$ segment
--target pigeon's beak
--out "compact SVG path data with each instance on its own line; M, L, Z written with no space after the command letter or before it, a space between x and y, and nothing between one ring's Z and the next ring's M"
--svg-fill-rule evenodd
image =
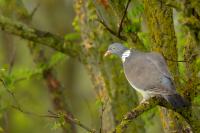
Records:
M105 57L111 54L111 52L109 50L105 52L104 57Z

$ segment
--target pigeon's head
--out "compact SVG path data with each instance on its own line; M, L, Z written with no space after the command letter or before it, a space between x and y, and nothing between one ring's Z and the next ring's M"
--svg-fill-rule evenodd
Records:
M105 56L112 54L117 54L115 55L121 56L127 49L128 51L128 48L119 43L113 43L109 45L108 49L104 55Z

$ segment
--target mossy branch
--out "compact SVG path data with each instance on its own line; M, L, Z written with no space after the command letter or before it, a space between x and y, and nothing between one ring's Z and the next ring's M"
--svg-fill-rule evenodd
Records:
M200 23L198 19L194 16L190 16L192 17L186 17L182 20L181 21L182 23L189 27L196 29L200 29Z
M27 26L26 25L10 19L3 16L0 16L0 27L2 30L15 35L33 42L41 44L52 48L56 50L64 53L72 57L79 57L81 49L80 45L77 45L70 41L66 40L64 40L64 38L57 35L53 34L49 32L43 31L33 28L31 28Z
M159 97L153 97L151 98L145 102L140 104L132 110L126 113L120 123L118 124L113 132L114 133L120 133L124 132L124 131L127 127L130 122L135 119L141 115L145 112L153 108L157 105L163 106L164 107L168 109L169 109L173 110L181 115L178 116L182 116L187 122L189 122L188 118L185 114L184 112L186 111L183 111L189 109L187 108L175 109L165 100L163 99L165 98ZM190 128L190 125L189 126Z

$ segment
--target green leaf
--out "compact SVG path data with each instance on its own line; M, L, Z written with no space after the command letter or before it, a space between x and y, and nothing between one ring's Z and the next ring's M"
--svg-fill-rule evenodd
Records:
M49 62L48 61L48 66L49 68L54 66L65 59L66 57L63 53L59 52L55 52L57 53L53 54Z
M98 108L102 106L103 103L102 103L101 99L97 99L95 103L95 104Z
M65 40L72 41L80 39L80 33L76 32L74 33L70 33L65 35L64 38Z
M13 77L15 81L22 79L28 80L32 78L34 76L41 75L43 70L43 68L39 66L38 67L34 69L30 69L26 68L20 69L13 71L12 75L12 79Z
M198 104L196 105L200 105L200 96L198 96L194 98L193 103Z
M63 125L59 122L57 120L54 124L52 129L55 130L61 127Z

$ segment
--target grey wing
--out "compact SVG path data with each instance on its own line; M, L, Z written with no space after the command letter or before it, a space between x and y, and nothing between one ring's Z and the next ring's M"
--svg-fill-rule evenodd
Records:
M161 74L162 72L161 84L159 84L159 85L162 90L163 91L167 91L166 93L162 92L165 94L167 93L168 94L175 94L176 92L175 86L171 75L167 67L166 61L165 60L161 54L154 52L148 53L149 55L147 57L147 58L157 69ZM154 92L156 89L158 88L154 88Z
M132 86L139 89L143 91L148 91L149 93L160 94L169 94L176 93L175 90L175 88L171 79L171 77L166 65L165 60L159 57L157 57L157 55L153 53L148 53L141 56L139 56L128 61L130 62L124 65L125 70L125 74L127 78Z
M149 53L147 55L147 59L155 65L156 68L157 66L158 71L159 71L165 76L171 79L172 79L172 78L167 67L166 61L165 60L161 54L154 52Z

